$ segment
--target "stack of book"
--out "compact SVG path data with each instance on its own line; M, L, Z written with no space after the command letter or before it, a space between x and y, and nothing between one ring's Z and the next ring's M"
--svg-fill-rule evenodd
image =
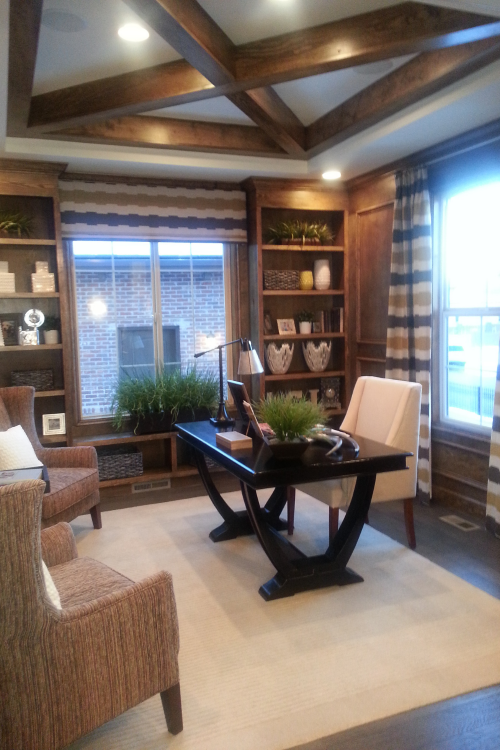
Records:
M344 332L344 311L343 307L335 307L331 309L318 311L317 322L319 326L319 332L323 333L326 332Z
M32 274L32 292L55 292L55 277L53 273L49 273L48 266L48 262L42 261L36 261L36 272Z
M8 273L8 261L0 261L0 293L15 293L15 273Z

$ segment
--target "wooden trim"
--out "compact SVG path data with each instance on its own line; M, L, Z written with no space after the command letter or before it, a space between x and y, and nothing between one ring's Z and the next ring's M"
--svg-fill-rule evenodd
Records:
M226 182L180 179L157 178L151 177L134 177L127 175L84 173L78 173L66 172L59 177L60 182L71 181L76 181L93 182L111 184L120 184L139 185L167 187L179 187L197 189L217 190L230 191L239 190L243 192L240 182Z
M9 32L8 98L7 113L7 134L11 136L17 136L25 134L28 121L36 61L41 20L43 0L14 0L10 5Z
M68 165L67 163L55 162L32 161L17 159L0 158L0 172L26 172L31 173L36 172L50 174L59 174L65 171Z
M366 357L356 355L356 381L361 375L361 370L360 363L363 362L376 363L385 364L386 360L385 358Z
M386 346L387 342L386 339L382 340L375 340L357 339L357 344L360 345L367 345L382 346Z

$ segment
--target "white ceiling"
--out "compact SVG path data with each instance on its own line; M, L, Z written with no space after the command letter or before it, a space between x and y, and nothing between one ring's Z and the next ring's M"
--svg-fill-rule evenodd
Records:
M291 159L220 155L115 146L105 146L33 139L5 138L7 19L8 1L0 2L0 150L8 157L67 161L71 171L108 173L163 177L240 181L250 175L284 177L319 176L325 168L338 168L347 179L500 117L500 63L494 64L313 159L309 163ZM41 32L35 77L35 94L176 59L179 55L153 32L146 43L135 45L122 41L116 34L117 27L135 18L131 10L120 0L44 0L44 11L71 13L83 20L85 28L79 31L59 31L44 24ZM395 4L395 0L272 0L198 0L234 43L239 44ZM305 126L379 78L383 73L363 74L353 69L336 72L275 86L275 90ZM219 98L165 109L154 113L166 117L252 125L251 121L227 100ZM500 0L431 0L432 4L500 16ZM393 60L393 69L410 58Z

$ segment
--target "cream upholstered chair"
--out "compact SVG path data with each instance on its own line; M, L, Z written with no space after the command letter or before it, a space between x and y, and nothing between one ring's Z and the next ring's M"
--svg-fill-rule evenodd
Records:
M6 750L61 750L78 738L160 692L168 730L175 735L183 729L178 662L179 640L176 606L171 574L158 572L138 582L134 582L96 560L78 555L71 527L64 521L41 531L42 501L45 484L41 481L25 481L0 488L0 747ZM43 572L42 558L48 569L52 580ZM58 592L61 609L53 601Z
M350 434L374 440L396 448L413 452L413 456L407 459L407 470L378 474L371 502L395 500L403 500L406 529L409 546L414 549L416 545L413 516L413 500L416 494L417 478L417 464L420 418L421 385L411 382L363 376L356 383L346 415L340 429ZM300 490L329 505L329 527L331 539L337 531L339 508L347 505L351 499L356 478L342 478L298 485ZM289 494L289 532L293 532L294 492Z

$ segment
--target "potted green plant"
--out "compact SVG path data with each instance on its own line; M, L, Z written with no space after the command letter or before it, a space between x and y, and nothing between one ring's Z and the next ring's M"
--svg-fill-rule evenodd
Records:
M302 310L297 314L297 319L299 326L299 332L302 334L310 334L312 329L312 324L314 320L314 314L310 311L306 310Z
M274 437L268 439L268 444L276 458L283 459L295 458L303 453L309 444L306 439L316 425L324 425L326 421L326 415L322 406L308 401L304 398L298 399L291 394L269 394L263 399L254 405L256 415L259 422L267 423L274 433Z
M44 335L44 344L59 344L60 324L60 320L57 316L51 315L45 315L44 322L41 327Z
M32 223L31 217L29 217L19 212L11 211L0 211L0 234L9 235L16 235L20 237L24 236L29 237L31 233Z
M308 244L323 245L328 244L332 239L331 232L326 224L303 222L297 220L292 220L288 221L281 221L270 227L266 231L266 239L269 244L295 244L304 245Z
M178 369L171 371L162 371L153 376L125 377L120 379L116 385L112 401L113 425L116 429L120 430L129 414L132 418L134 434L169 431L177 421L189 421L208 418L218 403L219 381L214 373L202 372L192 369L184 371Z

